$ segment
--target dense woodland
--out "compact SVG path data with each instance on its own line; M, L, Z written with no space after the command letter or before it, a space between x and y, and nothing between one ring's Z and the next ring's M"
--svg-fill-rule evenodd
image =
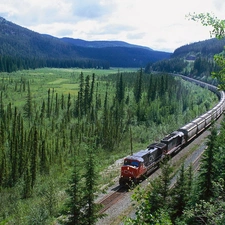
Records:
M212 80L212 71L217 72L221 69L215 62L213 58L214 54L222 54L223 50L224 50L225 40L224 38L219 40L215 38L207 40L198 42L187 45L181 47L176 49L169 59L161 60L153 63L151 62L148 63L145 68L145 72L158 71L162 71L170 73L180 73L185 75L194 77L198 79L204 80L205 82L212 83L217 86L216 80Z
M182 57L186 57L192 55L196 56L200 56L201 55L202 57L213 58L214 55L217 54L221 53L224 49L225 43L225 38L218 40L217 38L213 38L211 39L197 42L182 46L176 49L172 55L170 56L173 58Z
M26 58L7 56L0 56L0 72L7 72L9 73L21 70L26 70L30 69L43 68L47 67L50 68L90 68L105 69L109 69L109 63L105 61L96 60L92 59L64 59L44 58Z
M137 72L109 74L101 75L69 72L69 75L63 74L63 69L54 75L56 70L50 70L38 75L38 71L29 70L9 74L2 72L0 84L0 111L1 117L0 144L0 221L4 224L10 223L24 224L49 224L57 218L67 224L94 224L98 217L97 211L99 207L94 202L96 191L105 182L111 183L106 176L98 175L104 168L115 160L128 154L131 150L131 140L134 147L133 151L145 148L148 144L158 140L187 122L210 109L218 101L216 96L210 92L173 76L164 74L146 74L141 70ZM58 81L66 81L74 88L68 92L57 92ZM50 81L52 75L56 81ZM77 210L81 214L76 214Z

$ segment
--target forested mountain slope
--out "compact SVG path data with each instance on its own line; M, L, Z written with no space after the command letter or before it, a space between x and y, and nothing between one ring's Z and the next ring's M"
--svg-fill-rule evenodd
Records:
M174 58L177 57L183 57L192 55L197 56L201 55L202 56L207 57L211 57L215 54L217 54L223 51L225 44L225 39L219 40L215 38L214 38L203 41L201 41L197 42L182 46L176 49L172 55L170 56Z
M219 39L212 38L212 39L201 41L186 45L180 47L176 49L169 59L158 61L154 63L149 62L145 69L146 72L155 71L162 71L172 73L179 73L187 75L196 77L198 79L203 79L207 82L214 82L215 85L216 80L212 79L211 75L212 71L218 71L218 67L213 60L213 55L221 53L224 49L225 43L225 39L217 40Z
M171 53L155 51L149 48L141 46L133 45L123 42L108 42L104 41L100 42L91 42L91 44L83 40L78 41L73 39L67 38L60 39L49 35L37 33L8 21L1 17L0 18L0 56L21 57L26 58L63 60L96 61L101 62L100 66L107 63L108 66L133 67L144 67L149 62L155 62L159 60L165 59L170 57ZM89 65L93 67L93 64Z

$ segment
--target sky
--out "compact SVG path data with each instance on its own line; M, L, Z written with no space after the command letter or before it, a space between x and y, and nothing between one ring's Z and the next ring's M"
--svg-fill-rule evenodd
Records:
M203 27L200 23L189 20L185 17L190 13L209 13L221 19L225 19L225 0L127 0L1 0L0 5L0 16L11 22L39 33L52 35L59 38L64 37L78 38L89 41L100 40L105 40L110 41L114 40L123 41L133 44L149 47L155 50L160 51L173 52L175 49L184 45L208 39L210 38L210 27Z

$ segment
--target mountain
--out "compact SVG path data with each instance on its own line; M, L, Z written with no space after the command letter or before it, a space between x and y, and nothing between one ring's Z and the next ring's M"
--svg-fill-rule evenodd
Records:
M169 58L171 54L167 52L155 51L147 47L135 45L120 41L87 41L79 39L74 39L66 37L64 38L58 38L50 35L37 33L8 21L0 16L0 55L3 56L42 59L66 60L93 61L106 62L113 67L144 67L149 62L156 62L156 61Z
M171 56L172 58L179 57L192 57L201 56L209 58L210 58L214 57L212 56L219 53L223 51L224 50L225 42L225 38L220 40L219 40L215 38L197 42L182 46L176 49L172 55Z
M65 37L64 37L60 39L64 41L64 42L72 44L78 46L82 47L95 48L113 47L125 47L132 48L130 47L139 48L143 48L148 50L152 50L153 49L143 46L135 45L127 43L128 42L118 41L87 41L80 39L76 39Z
M219 40L215 38L206 40L197 42L182 46L176 49L172 55L171 53L171 58L155 62L156 63L149 63L145 68L145 72L158 71L162 71L172 73L178 73L198 77L202 77L202 79L210 80L212 71L216 72L219 71L219 68L212 59L215 54L219 54L224 51L225 42L225 38Z

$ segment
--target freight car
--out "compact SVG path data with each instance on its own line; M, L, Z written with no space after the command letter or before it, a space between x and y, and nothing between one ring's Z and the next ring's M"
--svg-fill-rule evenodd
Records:
M221 116L225 108L225 93L222 91L218 91L216 87L212 85L190 78L179 75L184 79L197 84L204 88L207 88L211 91L217 94L218 98L220 99L219 103L210 110L182 127L163 138L159 143L154 143L148 146L145 150L141 150L134 154L125 158L123 166L121 168L121 172L119 182L120 185L125 185L131 182L137 183L158 167L160 161L167 155L172 156L182 149L186 145L193 139L202 132L206 129L217 119Z

